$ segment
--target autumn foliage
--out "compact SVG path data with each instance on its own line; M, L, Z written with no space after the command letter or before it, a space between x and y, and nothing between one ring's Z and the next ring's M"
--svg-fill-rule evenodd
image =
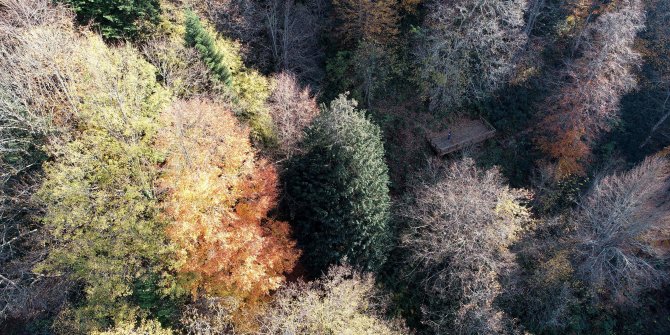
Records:
M283 72L278 74L273 78L274 82L269 101L269 107L274 125L274 132L277 136L279 149L282 154L290 156L298 150L298 144L302 140L305 129L319 113L319 109L316 102L309 88L301 88L295 75Z
M399 17L394 0L334 0L333 4L335 11L335 16L339 24L336 32L340 39L345 43L355 43L361 41L371 42L381 44L385 44L393 40L398 34L398 27Z
M283 273L291 270L299 255L290 236L289 224L268 218L268 212L274 207L277 194L277 176L274 167L262 160L256 160L248 138L248 131L239 126L234 116L222 105L205 101L176 102L166 115L166 121L171 123L158 144L169 151L160 184L166 192L164 203L166 215L171 221L167 234L177 247L177 268L183 279L184 285L194 296L200 292L218 296L234 296L242 299L255 300L275 289L284 281Z
M109 335L273 335L670 334L670 7L668 0L0 0L0 334ZM455 150L444 156L430 149L445 145ZM491 139L469 123L479 118Z
M636 86L637 82L632 68L640 62L640 56L632 47L636 35L643 27L643 9L639 0L628 0L620 2L616 9L601 15L585 29L583 39L577 41L581 56L568 65L561 75L567 79L566 83L562 84L556 94L548 98L544 106L545 116L540 125L544 134L539 141L541 148L558 162L558 173L560 177L572 174L582 174L591 154L591 148L602 132L610 130L618 120L620 98Z

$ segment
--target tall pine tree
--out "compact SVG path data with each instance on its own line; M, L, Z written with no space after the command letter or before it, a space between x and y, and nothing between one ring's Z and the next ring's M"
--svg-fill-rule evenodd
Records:
M302 245L308 266L317 271L325 269L327 265L344 259L367 270L376 271L383 265L388 250L390 233L389 220L390 205L388 169L384 160L384 151L379 127L374 124L360 111L356 110L356 101L347 99L345 95L340 95L322 113L308 130L302 145L304 153L289 161L287 174L289 199L299 241Z
M229 69L225 63L223 53L217 49L215 37L203 25L198 16L192 11L187 11L185 25L186 29L185 38L187 46L195 48L199 53L203 61L207 66L211 72L212 76L218 81L230 87L232 84L232 77Z

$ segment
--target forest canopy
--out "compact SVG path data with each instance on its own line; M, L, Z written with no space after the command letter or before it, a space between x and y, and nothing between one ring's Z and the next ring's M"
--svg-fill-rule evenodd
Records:
M0 334L88 335L435 334L668 334L670 327L670 4L664 0L193 0L0 0Z

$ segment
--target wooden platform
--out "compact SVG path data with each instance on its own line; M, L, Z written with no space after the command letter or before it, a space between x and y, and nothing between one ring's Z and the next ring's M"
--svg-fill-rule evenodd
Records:
M434 134L428 136L428 140L436 154L440 156L463 149L465 147L482 142L494 136L495 130L489 123L482 119L463 119L450 125L448 129L442 132ZM451 130L451 138L448 137Z

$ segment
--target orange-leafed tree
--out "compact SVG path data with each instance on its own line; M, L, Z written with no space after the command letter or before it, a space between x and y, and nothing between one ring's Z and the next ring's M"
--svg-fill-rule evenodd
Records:
M275 205L277 194L277 174L274 167L263 160L257 159L250 144L248 130L240 126L231 112L223 105L207 101L178 101L166 114L167 130L160 138L158 145L168 152L159 186L166 192L163 202L166 215L171 222L167 234L175 245L177 252L176 268L182 280L182 285L195 296L202 293L212 296L234 297L246 303L253 303L263 298L271 290L278 288L285 279L284 273L292 269L299 256L299 252L290 237L290 229L287 223L271 219L267 214Z

